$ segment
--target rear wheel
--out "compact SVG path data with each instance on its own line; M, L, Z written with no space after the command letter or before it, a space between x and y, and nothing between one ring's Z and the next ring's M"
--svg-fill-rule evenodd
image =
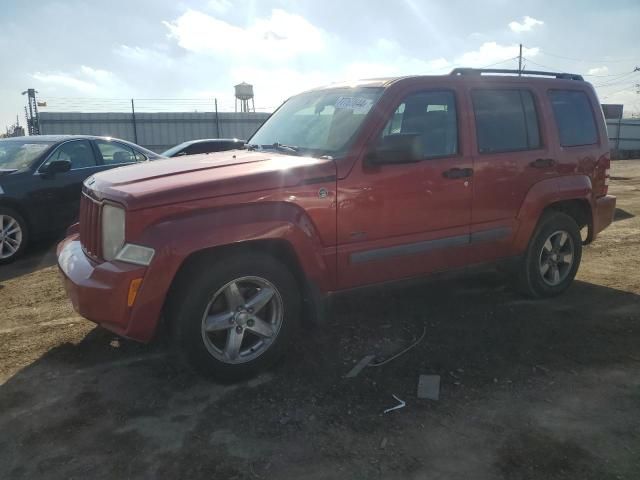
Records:
M0 207L0 264L6 264L12 262L23 253L27 243L27 228L26 223L22 217L13 209L6 207Z
M520 268L518 282L521 290L527 295L533 297L546 297L558 295L566 290L570 285L575 277L581 260L582 242L578 226L573 218L561 212L549 212L542 217L534 233Z
M193 267L179 279L180 284L171 301L171 311L173 326L173 337L180 354L199 370L206 374L225 381L236 380L251 376L268 367L286 351L297 324L300 310L300 293L294 278L285 266L272 257L256 253L247 253L240 255L234 255L204 266Z

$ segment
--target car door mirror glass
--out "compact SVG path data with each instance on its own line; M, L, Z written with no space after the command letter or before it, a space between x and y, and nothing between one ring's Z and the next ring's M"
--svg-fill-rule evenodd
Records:
M416 133L397 133L383 136L377 144L368 155L368 161L373 164L379 165L380 164L412 163L420 161L424 158L423 147L420 134Z
M49 163L45 168L44 173L51 175L65 173L71 170L71 162L68 160L54 160Z

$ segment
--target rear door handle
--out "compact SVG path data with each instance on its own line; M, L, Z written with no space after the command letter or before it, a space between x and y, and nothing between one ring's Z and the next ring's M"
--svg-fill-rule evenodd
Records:
M454 179L467 178L473 176L473 169L469 168L451 168L451 169L444 171L443 174L444 177L450 179Z
M546 168L554 166L556 163L554 159L550 158L539 158L529 164L531 167L538 168Z

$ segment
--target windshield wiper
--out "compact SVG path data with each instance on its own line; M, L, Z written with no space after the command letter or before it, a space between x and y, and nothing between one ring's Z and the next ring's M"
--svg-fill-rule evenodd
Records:
M295 146L288 145L277 142L276 142L271 146L275 149L292 153L299 153L299 147Z
M296 146L288 145L277 142L275 142L272 144L261 145L255 144L247 144L246 149L251 151L261 149L272 149L289 153L300 154L300 148Z

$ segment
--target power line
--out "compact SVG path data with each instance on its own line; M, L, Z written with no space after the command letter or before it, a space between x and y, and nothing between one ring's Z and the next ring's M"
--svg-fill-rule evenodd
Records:
M636 70L619 74L612 75L606 77L612 77L600 84L594 84L594 87L605 88L609 86L615 86L623 83L629 79L627 78L640 70L636 69ZM527 58L526 60L531 63L540 67L550 69L553 71L560 72L564 69L560 69L539 63ZM583 76L598 76L596 75L589 75L587 74Z
M517 55L516 57L512 57L495 63L493 63L479 68L483 69L487 68L504 63L510 61L516 60L518 57Z
M617 90L613 92L610 92L603 96L602 97L603 99L608 98L619 93L624 92L622 91L627 91L631 89L636 88L636 85L634 84L630 84L632 85L629 85L624 88Z
M547 52L548 51L542 50L541 54L567 60L582 62L606 62L610 63L621 62L635 62L639 61L639 57L633 58L629 58L621 59L623 58L613 59L592 59L594 58L586 59L580 59L571 57L563 56Z
M621 83L620 80L625 79L625 81L631 76L639 72L637 71L639 70L634 70L634 71L626 73L615 79L613 79L604 83L595 85L593 86L597 87L603 87L615 85Z

